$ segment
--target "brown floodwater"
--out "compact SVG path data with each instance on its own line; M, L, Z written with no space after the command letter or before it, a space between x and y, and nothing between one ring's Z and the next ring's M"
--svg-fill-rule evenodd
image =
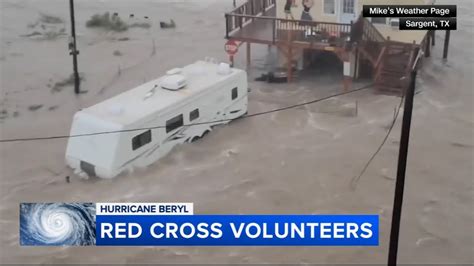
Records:
M386 263L401 121L400 117L387 143L354 188L351 182L383 140L401 98L382 95L366 90L319 103L268 115L241 120L217 128L201 141L176 147L167 157L150 167L113 180L79 179L65 166L64 157L67 139L0 144L0 262L5 263L380 263ZM225 62L224 42L225 26L223 13L232 9L232 1L211 0L169 1L133 0L76 1L76 13L80 71L84 77L82 88L88 92L76 97L71 86L56 86L71 74L72 64L67 48L67 38L61 31L69 32L68 1L1 0L0 5L1 26L0 83L0 139L68 134L73 113L159 76L169 69L185 65L210 55ZM473 41L474 7L472 1L454 1L458 6L458 30L452 32L448 62L442 60L443 32L437 32L437 42L431 57L426 60L418 78L419 93L415 99L398 259L402 263L473 263L473 152L474 138L473 99ZM19 246L18 205L22 202L194 202L195 214L251 214L372 213L380 215L380 247L23 247ZM251 81L274 62L275 51L268 51L267 47L254 45L252 67L249 71L250 88L249 113L259 112L323 97L342 91L340 73L328 71L307 73L293 84L269 84ZM132 12L137 20L148 15L152 28L134 28L119 34L84 27L85 23L94 13L115 12L127 19ZM65 21L46 29L35 24L42 13L60 17ZM162 30L156 25L171 18L177 22L177 29ZM243 45L235 63L237 67L244 67L245 49ZM65 181L65 176L71 176L71 183ZM361 80L354 87L365 85Z

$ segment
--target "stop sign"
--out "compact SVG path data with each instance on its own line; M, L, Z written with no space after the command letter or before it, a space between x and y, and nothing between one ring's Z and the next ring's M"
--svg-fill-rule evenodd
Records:
M238 51L238 45L236 41L232 40L228 40L225 45L225 50L227 54L231 56L235 55Z

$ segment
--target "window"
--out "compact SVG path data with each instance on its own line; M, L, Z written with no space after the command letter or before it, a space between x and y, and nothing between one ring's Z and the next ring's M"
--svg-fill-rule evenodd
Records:
M238 88L236 87L232 89L232 100L235 100L238 96Z
M168 133L182 126L183 126L183 116L182 114L180 115L175 117L171 119L166 122L166 133Z
M136 150L145 145L151 142L152 137L151 133L151 129L147 131L132 138L132 149L135 150Z
M199 118L199 109L197 109L193 110L191 113L190 111L189 120L192 121L196 119Z
M335 0L324 0L324 13L327 14L335 14Z
M394 27L398 28L400 24L399 18L390 18L389 22L392 27Z
M372 17L371 20L372 23L381 24L386 24L386 17Z
M343 0L343 13L349 14L353 14L355 13L354 10L354 0Z

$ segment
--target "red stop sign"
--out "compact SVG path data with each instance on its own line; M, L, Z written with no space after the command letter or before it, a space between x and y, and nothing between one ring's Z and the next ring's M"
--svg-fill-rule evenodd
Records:
M238 51L238 44L233 40L228 40L225 45L225 50L227 54L231 56L235 55Z

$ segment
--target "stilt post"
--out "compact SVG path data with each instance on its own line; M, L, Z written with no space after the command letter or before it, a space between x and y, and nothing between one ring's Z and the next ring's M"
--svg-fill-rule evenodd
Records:
M449 46L450 36L450 30L446 30L446 32L444 46L443 59L447 59L448 55Z

